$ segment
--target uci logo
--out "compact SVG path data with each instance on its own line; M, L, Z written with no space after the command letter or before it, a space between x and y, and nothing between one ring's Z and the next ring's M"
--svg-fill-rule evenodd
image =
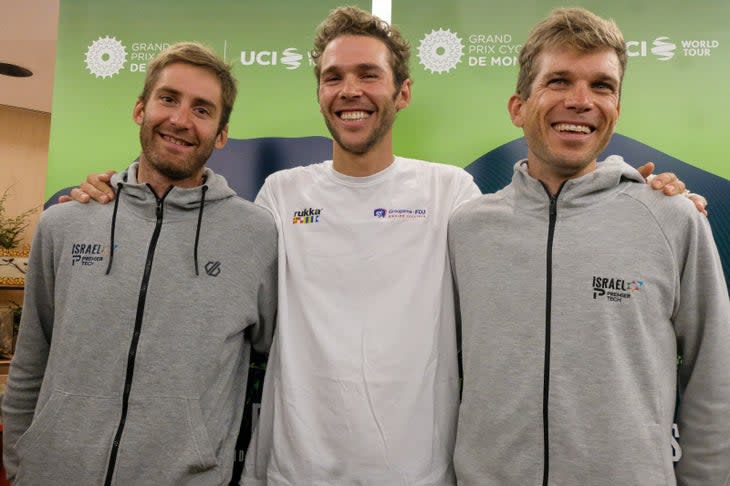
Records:
M255 64L265 66L281 64L286 66L286 69L291 70L297 69L301 64L303 56L297 52L297 48L288 48L280 53L275 51L242 51L240 57L241 65L250 66Z

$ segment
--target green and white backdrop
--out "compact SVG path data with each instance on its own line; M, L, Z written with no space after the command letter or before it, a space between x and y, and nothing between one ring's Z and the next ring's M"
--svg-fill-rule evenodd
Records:
M179 0L173 3L166 0L61 0L59 32L46 195L51 202L56 194L78 184L89 172L124 167L139 155L138 128L131 119L132 106L141 89L147 61L168 44L183 40L196 40L211 46L233 64L240 92L230 123L230 144L214 155L210 166L225 175L242 196L252 200L267 174L277 169L329 159L331 143L318 110L312 64L308 56L315 27L339 1L304 2L292 0ZM652 159L661 171L674 171L694 190L709 198L710 220L727 277L730 273L730 167L721 153L730 129L730 3L725 0L631 0L613 1L579 0L570 2L616 20L626 37L630 57L622 94L622 115L607 153L620 153L635 166ZM397 24L412 45L413 102L395 125L395 153L466 167L485 193L507 184L515 161L526 153L520 131L510 123L505 104L514 90L517 73L516 56L531 26L560 4L556 1L454 0L449 2L414 0L351 2Z

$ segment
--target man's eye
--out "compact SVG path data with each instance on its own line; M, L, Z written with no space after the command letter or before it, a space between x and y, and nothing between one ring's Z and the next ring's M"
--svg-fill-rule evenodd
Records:
M210 115L210 111L208 109L204 108L196 108L196 113L197 113L204 116L208 116Z
M595 89L598 89L604 91L608 91L612 92L615 91L614 87L612 84L603 82L598 82L593 85Z

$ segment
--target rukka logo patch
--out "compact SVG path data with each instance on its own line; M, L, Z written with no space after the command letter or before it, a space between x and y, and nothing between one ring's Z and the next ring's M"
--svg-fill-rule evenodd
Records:
M305 224L318 223L323 210L320 208L304 208L304 209L293 211L292 224Z

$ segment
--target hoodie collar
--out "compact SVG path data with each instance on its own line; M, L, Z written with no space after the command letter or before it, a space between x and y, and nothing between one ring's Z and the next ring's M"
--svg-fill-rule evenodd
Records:
M157 208L162 207L164 220L185 220L197 214L193 247L193 259L195 275L199 275L198 254L203 214L206 202L218 201L235 196L235 192L229 187L225 179L206 167L204 173L204 185L191 188L182 188L171 185L159 199L149 185L140 183L136 179L138 163L134 162L126 171L113 175L111 181L116 193L110 231L110 250L109 263L105 274L109 274L112 268L117 215L119 208L120 200L124 197L126 207L139 216L149 219L157 219Z
M611 155L603 161L598 163L596 170L577 178L566 180L562 186L557 198L558 208L575 209L591 206L606 197L610 197L621 190L620 183L626 181L641 183L646 182L636 169L626 163L620 155ZM525 201L529 201L542 207L550 197L541 182L528 174L528 161L524 159L515 164L512 184L518 196Z

